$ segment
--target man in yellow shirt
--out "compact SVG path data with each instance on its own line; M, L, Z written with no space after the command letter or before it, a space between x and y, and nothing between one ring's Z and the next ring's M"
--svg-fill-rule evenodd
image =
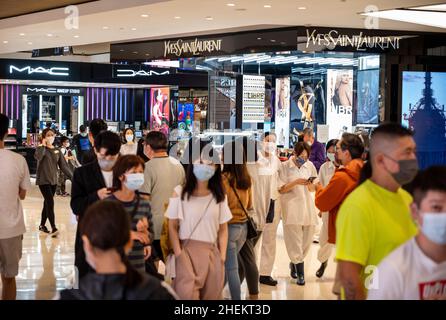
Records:
M412 197L400 187L410 182L417 175L418 167L416 156L416 145L411 131L397 124L387 123L376 128L372 134L370 149L370 159L363 170L364 176L363 183L348 196L341 207L336 221L337 237L337 247L336 258L338 262L339 280L341 284L341 297L348 299L366 299L366 289L376 284L369 281L373 272L381 261L391 252L416 234L417 230L411 217L409 207L412 202Z

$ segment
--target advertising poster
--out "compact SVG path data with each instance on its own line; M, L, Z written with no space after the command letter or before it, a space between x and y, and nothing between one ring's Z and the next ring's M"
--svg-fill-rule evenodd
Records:
M379 68L374 70L368 70L358 71L357 82L357 124L379 124Z
M277 145L283 146L288 149L289 145L290 119L290 77L285 77L276 79L276 83L275 112L275 132L277 136Z
M446 103L446 92L444 89L446 85L446 73L434 72L403 72L402 99L402 108L401 121L402 125L408 127L414 131L414 138L417 145L417 157L421 170L433 165L444 165L446 162L446 114L444 106Z
M152 130L160 131L168 135L169 131L170 109L170 95L169 87L165 87L161 88L157 88L151 89L151 122L150 120Z
M178 127L179 131L192 132L193 127L194 115L194 103L190 102L180 102L178 105Z
M329 124L329 139L340 138L343 132L351 132L352 128L352 112L353 80L353 70L347 70L327 69L327 114L326 123Z
M247 123L264 123L265 117L265 76L259 76L243 75L243 103L242 122Z

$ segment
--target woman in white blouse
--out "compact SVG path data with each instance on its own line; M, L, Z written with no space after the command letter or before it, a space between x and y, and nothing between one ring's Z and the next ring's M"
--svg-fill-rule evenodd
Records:
M213 300L220 299L224 284L224 275L226 255L228 240L228 229L227 222L232 219L232 216L222 184L221 167L211 160L202 156L200 158L192 161L193 165L188 166L185 185L176 187L167 209L166 216L169 220L169 236L175 255L175 262L176 276L173 282L173 287L181 299L192 300Z
M135 140L135 134L133 129L131 128L126 128L123 133L123 136L125 140L125 142L121 147L120 154L123 155L136 155L138 146Z
M297 279L297 285L305 285L304 272L304 259L308 252L313 239L315 226L317 223L317 210L315 206L315 198L314 193L315 189L314 180L317 179L317 171L314 165L309 160L310 148L305 142L297 142L294 147L294 153L292 157L282 165L279 171L279 187L280 199L284 229L284 237L285 243L290 260L291 277Z

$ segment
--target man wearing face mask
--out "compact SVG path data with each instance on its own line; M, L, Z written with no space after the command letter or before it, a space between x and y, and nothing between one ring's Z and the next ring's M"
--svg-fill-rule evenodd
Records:
M305 128L302 133L303 137L303 141L309 145L311 149L311 152L309 160L313 163L316 168L318 172L323 163L325 162L326 158L324 145L315 139L313 130L310 128Z
M91 144L88 137L87 129L85 125L81 125L79 128L79 134L78 134L74 136L72 141L77 157L78 161L82 164L84 163L84 155L88 153L91 149Z
M421 300L446 299L446 166L439 166L430 168L418 174L409 188L414 199L411 205L412 216L420 228L419 233L390 254L378 265L378 272L375 276L376 288L370 288L367 299L374 300Z
M94 149L96 160L75 170L73 178L72 189L71 208L74 214L77 216L78 222L81 222L84 213L89 206L99 200L102 200L110 196L113 190L113 167L118 158L121 145L120 139L118 135L109 131L104 131L98 134L94 142ZM85 254L83 250L82 242L78 231L76 235L75 252L75 265L78 269L80 278L89 271L89 267L85 260Z
M341 287L341 298L350 299L366 299L367 289L375 286L370 281L370 274L387 255L416 234L417 229L411 217L409 207L412 202L412 196L400 187L410 183L418 172L418 165L416 157L416 146L411 130L394 123L387 123L379 126L372 132L370 147L370 159L362 169L369 173L369 178L360 185L346 198L339 211L336 223L336 258L338 262L338 271Z
M328 239L321 238L321 246L328 242L327 247L317 255L321 262L321 266L317 272L317 277L322 277L326 268L331 251L328 246L336 244L336 218L340 207L345 199L354 189L357 185L363 165L362 155L364 151L363 143L357 135L349 133L344 133L341 139L337 143L333 149L334 153L327 153L331 157L335 156L335 161L343 166L336 171L325 187L320 182L316 188L316 197L315 202L318 209L323 212L328 212L326 219L326 225L328 233Z

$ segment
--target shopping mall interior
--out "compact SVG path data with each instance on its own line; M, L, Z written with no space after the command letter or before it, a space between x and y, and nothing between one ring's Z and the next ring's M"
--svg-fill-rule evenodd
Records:
M230 219L226 241L237 250L235 262L225 255L226 278L217 298L225 300L336 300L350 296L346 288L339 289L342 245L327 239L327 228L339 228L341 202L325 211L318 205L323 172L317 164L306 179L317 189L293 184L304 191L291 200L287 182L293 174L288 164L300 168L293 160L308 146L307 160L312 160L315 141L322 146L323 162L347 166L338 154L339 149L355 158L345 134L361 137L363 153L367 155L376 128L388 122L409 129L417 150L413 151L420 172L446 165L446 2L439 0L374 0L312 0L187 0L41 0L0 1L0 113L8 118L8 128L0 148L24 158L31 182L29 186L22 180L18 189L27 193L23 200L10 198L6 188L0 187L0 202L17 203L19 213L15 218L4 209L0 211L0 259L1 287L5 298L5 280L16 278L16 300L49 300L60 297L62 291L82 284L76 260L79 242L79 214L75 212L76 176L86 164L75 158L82 152L76 143L84 137L93 156L97 140L90 125L100 118L109 131L116 133L123 145L138 145L138 155L146 155L144 177L147 185L155 150L147 137L152 132L162 132L167 139L168 151L173 145L178 159L188 152L188 143L198 138L207 140L219 154L230 141L257 141L260 148L272 141L271 151L258 151L262 158L271 153L279 161L277 172L283 182L272 183L273 174L265 184L272 190L265 215L272 213L277 232L262 230L250 249L257 278L258 292L251 292L252 271L245 268L246 282L236 274L238 289L234 289L232 263L241 268L245 246L251 238L245 234L242 244L232 239L234 226ZM264 191L256 192L256 180L252 174L251 208L245 208L234 188L226 191L232 217L238 212L261 211ZM54 187L53 198L57 232L43 230L41 216L51 203L41 186ZM168 257L161 255L163 261L154 260L155 273L172 286L172 295L181 299L180 289L168 277ZM166 219L165 229L171 232L172 222L179 223L178 247L188 238L181 226L182 218ZM438 283L446 300L446 252L443 245L442 272ZM42 152L64 152L52 167L43 164ZM153 212L156 205L157 180L146 191ZM305 222L290 222L293 209L312 216ZM196 188L198 176L194 166L182 172L195 182L184 187ZM22 220L27 231L12 235L12 219ZM2 164L0 181L16 181L9 168ZM171 167L158 167L160 179L169 179ZM63 173L61 162L73 163L71 175ZM55 134L54 148L43 135L49 130ZM13 246L22 247L19 259L13 259ZM346 241L347 235L337 230L337 241ZM13 165L7 156L0 152L0 161ZM206 299L205 289L191 299ZM14 245L8 241L23 234L23 239ZM170 213L173 199L166 204L166 218ZM156 231L151 241L160 241L160 231ZM142 232L134 222L131 232ZM396 164L382 160L390 169ZM396 243L381 244L396 249ZM180 256L175 251L177 271ZM52 174L57 178L43 184ZM329 153L336 154L336 160L330 160ZM351 220L351 228L361 227ZM289 231L296 224L300 231ZM250 223L243 219L235 225ZM342 139L338 146L332 139ZM230 193L238 197L231 202ZM43 169L55 172L42 174Z

